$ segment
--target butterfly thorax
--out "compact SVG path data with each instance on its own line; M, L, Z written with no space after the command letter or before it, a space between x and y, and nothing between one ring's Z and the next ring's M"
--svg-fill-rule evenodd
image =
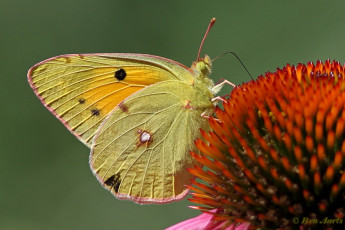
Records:
M212 63L210 57L205 54L205 58L201 58L197 61L192 64L191 69L193 72L194 81L193 82L193 89L195 93L195 97L191 102L194 108L207 113L208 114L207 110L213 111L215 105L211 101L214 97L215 92L213 92L214 83L209 77L212 70Z

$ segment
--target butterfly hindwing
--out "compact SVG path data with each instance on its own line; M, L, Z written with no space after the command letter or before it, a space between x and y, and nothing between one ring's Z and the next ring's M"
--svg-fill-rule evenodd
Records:
M196 138L200 137L200 127L206 131L209 129L208 120L201 117L202 112L214 106L208 97L200 98L200 92L192 85L181 81L171 80L157 83L135 93L119 104L104 122L95 136L90 157L90 164L94 173L102 184L120 199L130 199L140 203L163 203L183 198L187 193L185 185L190 183L191 176L186 169L194 164L189 153L190 150L197 152L193 142Z
M116 106L128 96L150 85L161 81L172 80L190 80L191 76L187 68L170 60L154 56L139 54L75 54L69 55L58 56L39 63L30 69L28 73L28 79L31 86L44 105L75 135L84 143L89 147L96 131L101 123Z

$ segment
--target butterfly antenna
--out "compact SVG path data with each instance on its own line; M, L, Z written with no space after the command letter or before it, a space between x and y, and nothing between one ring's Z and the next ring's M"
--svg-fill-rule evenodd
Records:
M200 46L199 49L197 56L197 61L199 61L201 50L203 46L205 40L210 30L216 21L216 18L212 18L209 24L205 34L203 38Z
M212 62L219 58L224 56L228 54L230 54L234 55L243 67L248 74L252 80L254 80L252 76L246 67L236 53L235 53L231 51L227 52L226 52L216 57L212 60Z

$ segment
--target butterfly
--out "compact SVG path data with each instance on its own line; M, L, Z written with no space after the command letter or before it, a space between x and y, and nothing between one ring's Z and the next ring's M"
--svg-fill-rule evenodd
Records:
M33 90L45 107L57 117L76 137L91 149L89 161L91 169L101 184L119 199L128 199L140 204L149 203L165 203L181 199L186 196L188 189L184 186L189 183L192 177L187 170L195 164L188 151L199 152L194 145L194 140L201 137L200 129L206 131L210 129L206 114L212 114L216 104L214 96L225 82L215 86L209 76L212 69L212 61L206 54L204 58L199 58L201 48L209 30L216 20L212 18L199 50L197 61L189 68L177 62L161 57L144 54L119 53L75 54L58 56L43 61L33 66L28 72L28 81Z

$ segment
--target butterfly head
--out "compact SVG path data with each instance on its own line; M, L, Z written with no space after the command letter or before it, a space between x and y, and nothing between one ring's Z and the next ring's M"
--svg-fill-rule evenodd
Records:
M212 70L212 62L209 56L207 55L206 54L204 58L200 58L195 62L193 64L191 68L197 73L198 73L205 76L209 76Z

